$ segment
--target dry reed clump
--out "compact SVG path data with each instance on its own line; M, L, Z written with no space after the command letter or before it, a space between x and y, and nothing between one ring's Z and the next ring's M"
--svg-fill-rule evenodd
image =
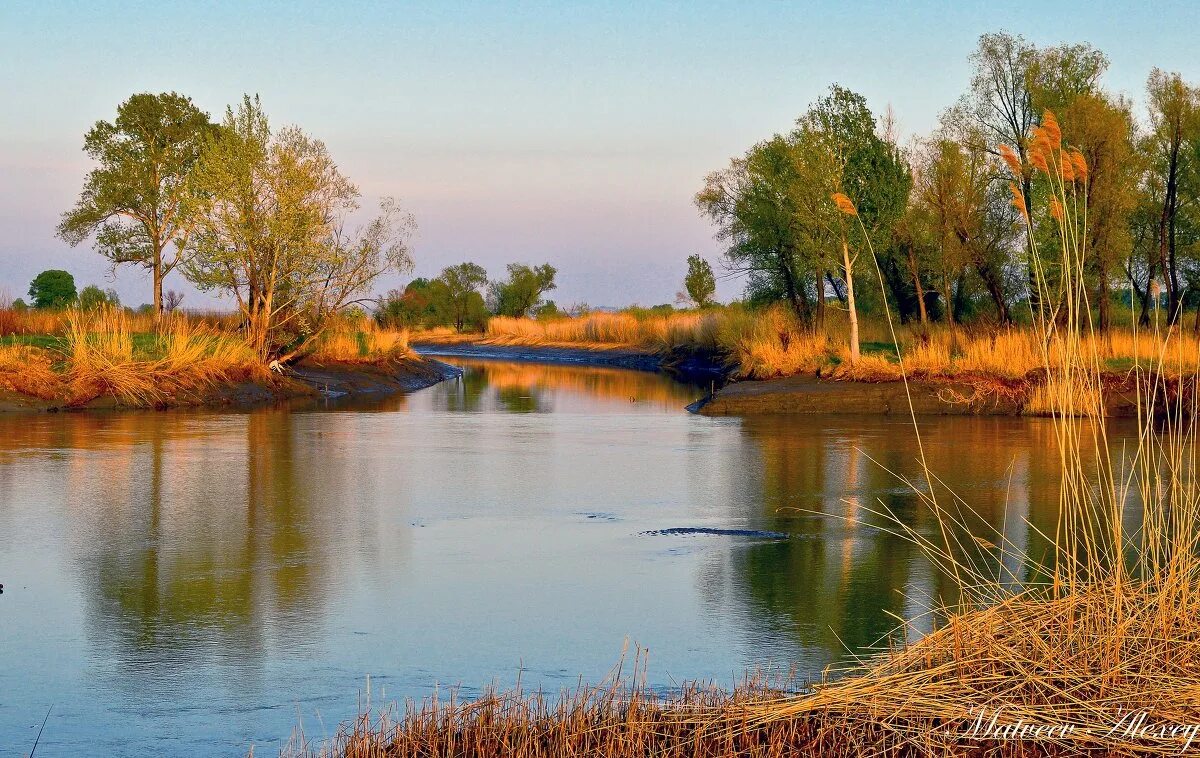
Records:
M104 395L110 395L129 405L151 406L196 393L217 383L269 378L269 373L248 345L236 336L222 333L202 324L190 322L183 316L172 317L164 324L153 355L136 356L129 317L120 309L104 308L91 313L69 311L66 335L67 376L70 386L68 401L75 404L83 403Z
M410 335L408 329L391 329L378 326L373 321L366 320L359 322L344 322L333 327L322 335L310 356L313 360L337 362L372 362L408 358L414 355L409 345Z
M47 400L55 399L62 393L63 385L62 377L53 368L53 354L43 349L20 345L0 346L0 389Z
M459 700L453 691L445 700L432 696L419 703L407 702L402 711L385 710L373 719L369 711L342 728L332 743L310 745L300 734L281 753L291 756L466 758L545 758L591 757L618 758L726 758L732 756L761 757L812 754L809 749L817 744L817 733L808 722L774 722L751 730L744 727L756 706L778 699L778 693L758 683L749 683L731 692L711 686L691 684L670 695L659 695L642 686L619 681L600 687L582 687L555 697L540 692L525 694L518 690L500 693L492 691L472 700Z
M751 729L766 723L822 716L826 727L849 734L878 733L877 749L953 756L1000 736L999 728L1027 725L1024 735L1013 734L1014 742L1073 754L1091 748L1105 755L1179 754L1200 749L1200 637L1197 626L1200 598L1180 585L1172 587L1157 583L1120 583L1089 582L1059 596L1018 595L969 613L951 615L943 626L912 644L869 661L846 678L821 686L808 697L763 704L744 720ZM1130 721L1145 713L1142 732Z

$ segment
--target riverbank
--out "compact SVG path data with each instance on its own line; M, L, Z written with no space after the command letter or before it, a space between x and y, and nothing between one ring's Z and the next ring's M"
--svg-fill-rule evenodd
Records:
M270 405L307 398L333 398L363 396L379 396L422 389L458 375L459 369L437 360L411 357L368 362L306 360L285 369L283 373L267 372L230 381L216 381L187 389L149 403L131 402L111 393L104 393L81 402L35 396L0 387L0 413L27 413L130 409L165 409L185 407L231 407L242 408Z
M689 408L706 416L742 416L766 414L846 414L892 415L990 415L997 416L1044 415L1045 398L1040 390L1044 384L1034 380L1000 382L984 377L966 377L955 379L912 379L906 384L895 380L876 382L832 380L811 376L792 376L773 380L745 381L728 384ZM1111 418L1131 418L1137 416L1137 388L1127 376L1107 375L1104 382L1104 415Z
M448 342L416 341L412 346L420 355L568 364L662 372L709 389L709 394L688 406L688 410L707 416L742 416L778 414L837 415L908 415L910 410L918 415L967 415L990 416L1044 415L1048 402L1043 378L1037 375L1002 381L990 376L920 377L910 379L907 388L902 380L890 377L875 381L801 374L774 379L729 381L730 370L715 358L681 353L658 353L623 345L576 346L532 344L504 339L463 337ZM1104 414L1112 419L1137 416L1137 388L1127 374L1105 374Z

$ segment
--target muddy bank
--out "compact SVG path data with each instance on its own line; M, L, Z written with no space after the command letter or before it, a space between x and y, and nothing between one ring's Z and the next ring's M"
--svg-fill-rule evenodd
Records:
M808 376L793 376L774 380L738 382L726 385L711 396L690 406L689 410L711 416L772 414L828 414L871 415L910 414L909 396L913 413L921 415L1023 415L1026 411L1032 385L1025 383L1002 384L987 380L910 380L907 393L903 381L873 383L826 380ZM1111 417L1136 416L1136 389L1115 378L1106 384L1106 414Z
M157 409L188 407L230 407L243 408L279 404L306 399L377 396L413 391L431 386L461 373L459 369L437 360L422 358L411 358L374 364L304 362L286 369L282 375L272 373L269 379L212 385L199 392L174 397L153 407ZM143 406L127 404L110 395L105 395L81 404L72 404L0 390L0 413L70 412L92 410L147 409Z

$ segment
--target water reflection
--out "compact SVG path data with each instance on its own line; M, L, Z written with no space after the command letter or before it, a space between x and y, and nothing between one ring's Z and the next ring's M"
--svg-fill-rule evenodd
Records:
M394 696L423 696L437 683L481 685L528 666L524 679L554 687L604 675L627 638L652 647L652 685L698 676L726 681L762 662L796 666L805 675L870 644L952 587L908 542L879 531L885 506L923 534L936 528L905 478L923 487L918 447L908 423L889 419L786 418L706 419L681 410L701 392L657 375L621 370L462 360L463 377L409 396L242 413L193 412L56 415L0 419L0 628L6 651L0 694L0 752L22 750L50 703L59 716L48 732L52 750L141 747L181 755L230 751L288 735L298 712L330 723L353 713L365 674ZM923 420L924 451L946 503L953 489L989 525L1034 556L1044 552L1057 515L1057 463L1050 424L1038 420L946 418ZM645 535L647 531L690 526L761 529L791 533L790 540Z

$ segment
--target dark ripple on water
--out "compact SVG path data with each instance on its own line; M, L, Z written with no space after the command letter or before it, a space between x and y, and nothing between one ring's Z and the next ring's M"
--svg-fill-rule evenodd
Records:
M790 534L776 531L740 529L732 529L697 527L677 527L665 529L646 531L640 534L647 536L682 536L701 535L724 536L747 537L765 539L784 540L792 538Z

